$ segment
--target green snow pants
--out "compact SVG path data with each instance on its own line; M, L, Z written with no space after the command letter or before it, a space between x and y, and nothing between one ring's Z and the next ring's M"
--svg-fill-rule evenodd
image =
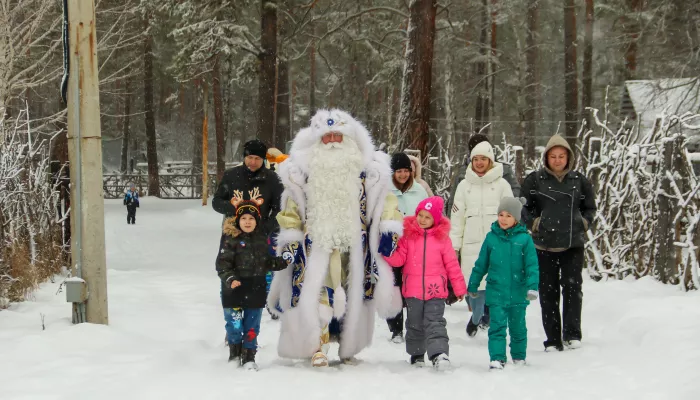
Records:
M491 361L507 361L506 352L506 331L509 330L511 355L512 360L526 360L527 338L527 332L525 316L526 314L526 305L522 305L507 307L492 305L490 307L490 325L488 333L488 348Z

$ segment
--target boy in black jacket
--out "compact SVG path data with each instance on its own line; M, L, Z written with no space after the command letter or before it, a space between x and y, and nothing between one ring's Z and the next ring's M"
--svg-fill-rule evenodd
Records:
M276 256L267 236L260 225L261 218L259 204L255 201L242 201L242 193L236 193L233 200L236 204L236 214L224 222L224 236L221 249L216 261L216 269L222 283L221 295L226 323L227 339L230 351L229 362L234 361L248 369L257 369L255 358L257 347L257 337L259 333L262 313L266 302L266 273L270 270L280 270L285 267L284 262Z

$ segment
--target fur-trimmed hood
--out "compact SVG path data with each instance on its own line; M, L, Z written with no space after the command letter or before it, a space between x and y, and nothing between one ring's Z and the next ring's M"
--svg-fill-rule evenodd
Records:
M423 235L424 230L418 225L416 216L404 217L404 236L408 239L413 239L424 236ZM450 221L447 217L443 216L437 226L434 226L428 230L428 235L435 236L438 240L449 239L449 234L451 226Z

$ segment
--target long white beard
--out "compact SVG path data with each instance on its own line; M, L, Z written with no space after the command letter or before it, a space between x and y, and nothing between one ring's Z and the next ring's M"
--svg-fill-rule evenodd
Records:
M342 251L347 251L355 238L360 234L360 219L359 198L361 185L360 174L363 168L363 157L356 143L345 135L343 143L330 143L326 145L319 142L312 149L309 165L308 189L307 194L308 205L307 226L314 247L319 246L327 251L338 249Z

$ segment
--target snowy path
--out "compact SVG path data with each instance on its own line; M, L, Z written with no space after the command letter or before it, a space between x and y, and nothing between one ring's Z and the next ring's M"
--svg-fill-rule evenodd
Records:
M261 331L258 373L240 370L228 365L217 279L213 264L218 247L220 216L197 201L169 201L144 198L134 227L125 223L126 213L119 201L106 201L110 326L70 325L70 308L63 293L56 295L59 283L43 285L33 299L0 312L0 399L221 399L225 398L268 399L309 399L330 396L335 399L486 399L507 396L514 399L696 399L700 378L700 293L686 294L647 279L637 282L584 283L584 349L553 354L542 352L543 333L538 303L528 308L529 347L527 367L517 369L510 365L501 373L489 373L486 332L468 340L464 331L468 311L462 304L448 308L447 317L454 371L443 374L409 368L402 346L390 343L387 325L378 319L374 346L358 355L364 362L357 366L338 366L322 372L313 370L304 363L277 359L275 348L279 325L265 314ZM41 327L41 315L45 315L45 332Z

